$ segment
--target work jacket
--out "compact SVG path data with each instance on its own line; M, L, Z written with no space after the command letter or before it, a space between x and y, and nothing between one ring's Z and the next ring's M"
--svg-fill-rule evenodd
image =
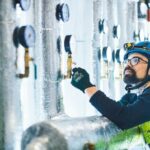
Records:
M147 138L148 137L146 141L147 141L149 145L150 143L150 124L147 123L146 122L150 121L150 87L149 87L145 89L141 95L137 96L138 95L133 93L125 94L121 99L121 100L116 102L116 101L108 97L101 91L97 91L90 99L91 104L104 116L106 117L116 124L119 128L123 129L127 129L138 126L138 125L142 125L141 128L144 132L144 127L148 134ZM145 122L147 125L144 125Z

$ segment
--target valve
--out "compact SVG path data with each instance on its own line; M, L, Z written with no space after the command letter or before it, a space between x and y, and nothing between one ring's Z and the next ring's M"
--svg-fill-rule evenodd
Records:
M76 50L75 49L75 38L71 35L67 35L64 40L64 47L67 54L68 52L67 63L67 75L64 75L64 79L69 78L71 78L72 72L72 65L75 64L72 59L72 51Z
M95 144L93 143L87 142L89 143L85 143L83 147L83 150L95 150Z

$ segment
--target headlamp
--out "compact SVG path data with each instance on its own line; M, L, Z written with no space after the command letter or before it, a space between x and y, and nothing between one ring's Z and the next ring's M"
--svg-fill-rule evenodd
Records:
M125 51L126 50L133 49L134 47L134 43L125 43L124 46Z
M124 49L128 51L131 50L138 49L143 50L150 51L150 48L148 48L145 46L137 46L133 43L125 43L124 45Z

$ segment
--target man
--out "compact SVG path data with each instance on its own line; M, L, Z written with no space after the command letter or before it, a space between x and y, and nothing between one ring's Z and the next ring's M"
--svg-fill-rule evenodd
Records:
M73 71L72 79L71 84L75 87L88 94L89 95L91 104L100 112L106 117L116 124L116 125L122 129L128 129L142 124L148 134L146 139L148 144L150 144L150 123L147 121L150 121L150 42L146 41L142 42L140 42L134 45L133 43L129 43L125 45L127 51L124 57L125 63L126 63L124 71L124 82L127 84L126 89L129 91L133 89L138 89L138 93L137 94L129 93L125 94L121 99L119 102L117 102L106 96L103 92L99 90L90 82L89 75L86 70L85 70L81 68L74 68ZM148 123L145 125L142 123Z

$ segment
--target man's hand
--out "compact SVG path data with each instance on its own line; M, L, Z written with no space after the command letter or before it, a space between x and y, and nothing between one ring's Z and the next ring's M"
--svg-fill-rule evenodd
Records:
M73 72L71 84L75 87L82 91L83 92L85 92L85 89L90 88L88 87L96 86L92 84L91 85L89 75L86 70L85 70L81 68L75 68L72 70Z

